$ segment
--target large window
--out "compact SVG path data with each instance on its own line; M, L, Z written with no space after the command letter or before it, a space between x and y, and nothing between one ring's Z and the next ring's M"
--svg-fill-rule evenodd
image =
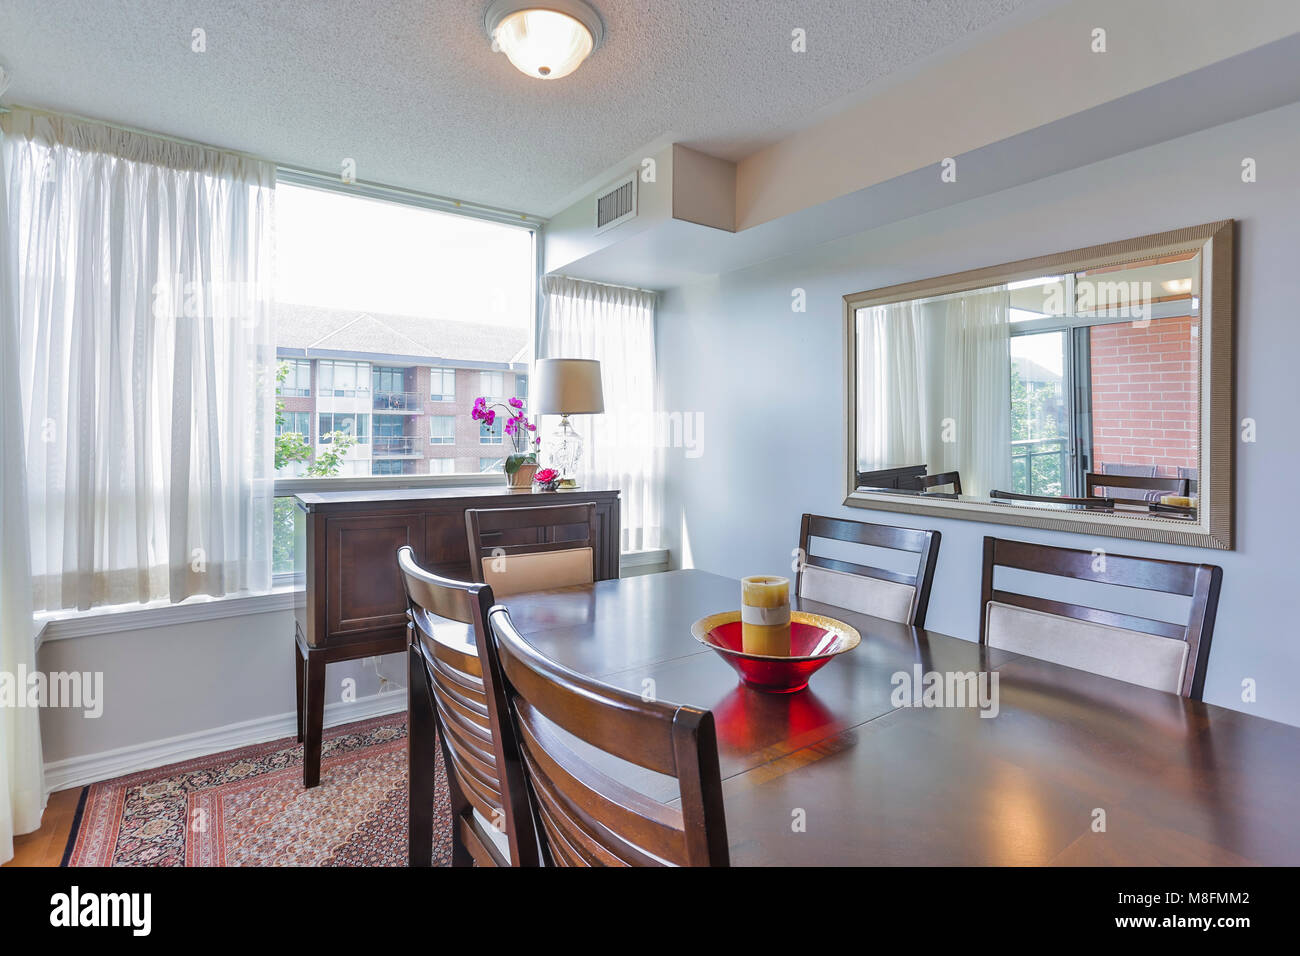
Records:
M531 229L433 210L415 203L358 196L330 183L303 184L295 174L285 174L276 188L276 345L285 374L279 393L280 408L294 429L316 439L278 454L278 477L347 478L478 474L479 443L472 429L462 429L458 447L456 419L470 420L475 379L457 393L457 369L496 368L494 396L504 396L505 374L527 374L531 360L536 266ZM288 498L277 501L275 571L292 570L292 507ZM342 432L347 442L331 443L333 432ZM427 443L420 417L430 418Z
M481 371L479 375L479 391L481 395L491 399L499 400L505 397L504 374L498 371Z

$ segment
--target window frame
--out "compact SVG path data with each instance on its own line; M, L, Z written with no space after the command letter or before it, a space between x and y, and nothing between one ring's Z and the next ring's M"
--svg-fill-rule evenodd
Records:
M456 398L456 371L455 367L435 366L430 366L430 402L454 402ZM452 388L450 392L444 391L434 391L433 386L435 376L441 380L444 385L448 374L451 378Z
M455 445L455 426L456 416L444 414L432 414L428 416L430 426L429 433L429 443L434 446L443 445ZM445 436L435 435L433 429L434 423L443 420L449 421L451 425L450 435Z

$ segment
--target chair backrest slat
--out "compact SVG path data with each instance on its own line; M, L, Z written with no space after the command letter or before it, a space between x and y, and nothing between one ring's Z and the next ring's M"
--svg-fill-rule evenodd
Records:
M988 622L990 604L1010 606L1092 624L1097 624L1187 643L1186 663L1178 683L1178 694L1195 699L1201 699L1222 576L1220 567L1106 553L1101 561L1097 553L985 536L980 611L980 644L989 644ZM999 567L1192 598L1186 623L1164 621L1013 592L994 586L994 574ZM1136 636L1133 640L1147 643L1152 638ZM1165 686L1162 681L1148 686Z
M912 589L910 604L906 604L906 592L898 591L898 618L907 617L901 622L920 627L924 627L941 538L941 532L873 524L804 513L801 520L799 544L801 558L796 576L795 593L802 596L805 591L805 567L811 567L840 572L905 586ZM811 538L822 538L873 547L917 554L916 568L908 573L873 567L811 553Z
M408 620L412 633L412 668L417 658L423 665L423 681L440 741L452 800L454 839L478 839L479 845L469 849L474 859L500 862L504 858L472 814L475 809L494 826L503 826L512 864L535 865L539 862L531 808L517 768L512 776L501 769L519 761L517 750L509 750L501 731L505 702L503 690L492 681L486 653L491 642L485 615L493 600L490 586L442 578L419 567L410 546L399 549L398 563L408 597ZM437 637L437 618L469 625L474 653ZM417 687L407 689L415 701ZM421 741L420 746L432 746L434 741ZM412 670L412 681L420 672Z
M1095 488L1144 490L1148 491L1159 491L1174 495L1187 495L1189 482L1185 477L1133 476L1090 472L1085 474L1085 497L1093 497Z
M519 592L593 582L595 574L595 551L598 534L597 515L595 502L578 502L527 507L466 510L465 515L471 570L476 581L494 583L498 598ZM531 556L513 564L510 559L523 555ZM504 558L503 566L497 569L495 562ZM554 554L554 559L532 556Z
M959 471L950 471L937 474L920 476L918 482L923 490L946 485L952 485L952 495L962 495L962 489Z
M505 607L497 605L487 614L493 638L488 664L493 680L505 689L511 721L506 731L520 754L548 862L560 865L727 865L728 855L716 742L711 712L660 701L645 701L639 696L571 671L538 653L515 628ZM614 779L606 770L605 757L677 778L679 809L658 802ZM561 731L602 753L600 766L570 748Z

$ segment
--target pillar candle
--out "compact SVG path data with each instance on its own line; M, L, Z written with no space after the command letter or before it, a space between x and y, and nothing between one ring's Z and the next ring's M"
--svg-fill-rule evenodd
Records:
M791 656L791 642L789 580L783 577L767 576L754 576L742 579L742 644L744 652L774 656Z

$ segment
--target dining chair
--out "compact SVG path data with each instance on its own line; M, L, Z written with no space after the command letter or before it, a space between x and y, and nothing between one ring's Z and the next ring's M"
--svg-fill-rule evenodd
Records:
M913 529L805 514L801 521L796 587L796 594L804 598L919 627L924 625L941 538L939 531ZM912 571L896 571L813 554L811 548L811 538L822 538L879 548L916 553L918 562Z
M1200 700L1222 579L1221 567L1079 550L985 537L980 615L980 644ZM1013 592L994 585L995 570L1001 568L1178 595L1191 599L1186 622L1181 624Z
M1088 472L1085 476L1085 497L1090 498L1096 496L1096 489L1101 488L1106 492L1101 497L1121 500L1158 501L1161 495L1173 495L1186 496L1188 492L1189 480L1181 477L1137 476L1107 474ZM1130 492L1130 494L1116 494L1117 490Z
M510 776L502 773L500 716L504 711L503 697L484 665L485 646L491 641L484 621L494 599L490 586L455 581L434 575L418 565L409 545L398 550L398 561L408 600L408 659L409 861L412 866L430 866L432 853L436 737L440 742L448 785L452 815L453 865L537 865L537 841L523 787L512 790Z
M729 857L715 727L711 711L649 699L576 673L544 657L517 631L505 606L497 605L488 612L492 636L488 662L494 679L504 688L509 722L502 745L521 759L507 763L507 773L522 765L546 865L561 866L727 866ZM673 804L662 803L608 774L613 764L642 768L672 779Z
M579 502L571 504L492 509L470 509L465 512L471 569L476 582L490 584L497 598L519 593L593 582L595 576L594 551L598 533L595 502Z
M918 480L922 491L928 491L932 488L952 485L952 494L962 496L962 489L959 471L950 471L932 475L921 475Z

